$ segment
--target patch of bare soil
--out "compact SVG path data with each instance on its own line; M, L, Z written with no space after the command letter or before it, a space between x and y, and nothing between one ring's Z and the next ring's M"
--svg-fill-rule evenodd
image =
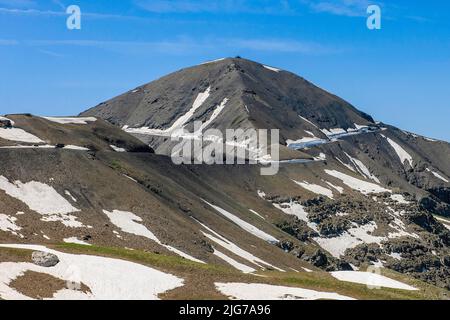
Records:
M0 248L0 263L5 262L31 262L31 255L32 251L26 250L22 250L10 248Z
M62 280L47 274L30 271L26 271L23 276L17 278L11 282L10 287L15 289L19 292L29 297L36 299L41 299L52 298L56 292L68 288L68 284L67 281ZM90 293L90 289L84 284L79 285L79 291L86 293ZM70 288L73 289L73 285L70 285Z

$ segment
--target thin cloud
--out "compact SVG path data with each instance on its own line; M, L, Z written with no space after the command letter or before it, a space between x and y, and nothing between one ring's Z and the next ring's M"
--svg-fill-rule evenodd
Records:
M69 46L90 47L121 52L130 54L160 53L176 55L203 52L213 52L227 50L248 50L260 52L287 53L296 53L314 55L318 55L338 53L340 51L317 43L294 40L260 39L232 38L219 38L198 40L194 40L184 37L178 37L180 38L168 40L143 42L125 41L80 40L37 40L24 42L28 46L44 46L48 47L57 46Z
M47 55L53 57L60 58L65 57L65 55L51 51L47 50L39 49L41 50L37 50L41 53L45 55Z
M237 47L241 49L245 49L257 51L277 52L292 53L315 54L322 54L326 53L337 52L334 50L326 47L316 43L308 42L304 42L293 40L262 39L235 39L231 40L226 40L230 47Z
M64 5L61 1L57 0L52 0L53 3L61 8L62 10L66 10L67 6Z
M265 0L254 1L248 0L165 0L135 0L134 3L141 9L154 13L218 13L222 14L227 13L229 14L236 13L267 14L291 14L295 12L291 8L288 0L273 1Z
M35 7L36 5L35 1L31 0L0 0L0 5L2 6L11 7L26 8Z
M19 44L20 43L16 40L2 39L0 39L0 45L3 46L14 46Z
M0 7L0 14L19 15L33 16L52 17L67 16L67 12L63 11L46 10L32 9L8 8ZM117 15L115 14L99 13L85 12L81 11L84 18L101 19L126 19L145 20L145 18L134 16Z
M12 8L8 8L0 7L0 13L14 15L23 15L44 16L58 16L65 15L65 12L47 10L29 9Z
M326 13L334 15L352 17L360 17L367 16L367 10L368 6L372 4L377 4L366 0L344 0L316 1L307 0L302 2L306 4L315 12L320 13Z
M405 18L416 22L423 23L433 22L433 20L426 17L419 16L413 15L411 16L406 16Z

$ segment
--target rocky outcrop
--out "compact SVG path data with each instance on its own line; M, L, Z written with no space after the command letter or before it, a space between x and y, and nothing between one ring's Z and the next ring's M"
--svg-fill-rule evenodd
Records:
M59 262L59 258L55 255L50 253L38 251L36 251L32 253L32 259L33 263L39 266L46 267L51 267L56 266Z
M12 128L12 122L8 119L4 118L0 118L0 128Z

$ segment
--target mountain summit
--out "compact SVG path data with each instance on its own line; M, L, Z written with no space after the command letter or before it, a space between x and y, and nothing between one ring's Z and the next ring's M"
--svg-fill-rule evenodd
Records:
M133 133L146 133L150 135L163 135L182 124L189 128L193 121L201 121L216 129L251 128L281 129L281 143L313 134L319 138L327 138L321 129L355 128L355 124L361 126L376 125L371 117L358 110L345 101L319 88L295 74L248 60L239 58L228 58L214 61L181 70L130 91L82 113L81 116L97 116L122 127ZM180 123L180 118L187 116L184 123ZM151 145L157 149L159 145ZM148 130L135 130L144 128Z

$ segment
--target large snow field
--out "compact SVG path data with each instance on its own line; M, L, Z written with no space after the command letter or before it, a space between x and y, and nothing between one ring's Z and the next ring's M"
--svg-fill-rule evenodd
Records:
M57 255L60 261L56 266L48 268L29 263L16 263L12 262L0 263L0 298L8 300L31 299L9 286L11 282L21 276L27 271L31 271L47 274L60 279L74 283L83 283L89 288L91 293L84 293L80 291L71 290L67 288L54 293L54 299L79 299L120 300L158 300L158 295L183 285L183 279L155 269L127 261L96 256L68 254L49 249L42 246L5 244L0 247L22 249L46 252Z

